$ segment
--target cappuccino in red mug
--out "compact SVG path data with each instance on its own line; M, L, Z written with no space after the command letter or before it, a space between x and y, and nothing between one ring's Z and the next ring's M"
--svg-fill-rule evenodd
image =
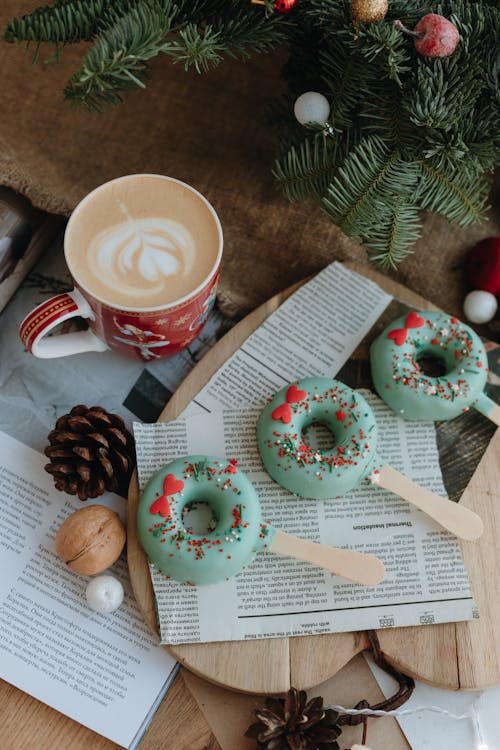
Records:
M201 331L214 301L223 243L221 224L213 208L201 194L186 184L169 177L143 174L121 177L98 187L77 205L67 225L64 242L66 260L75 285L74 291L48 300L30 313L21 325L20 335L27 348L37 357L53 357L93 350L114 349L128 356L148 360L172 355L187 347ZM89 331L44 338L55 325L75 315L81 315L89 320Z

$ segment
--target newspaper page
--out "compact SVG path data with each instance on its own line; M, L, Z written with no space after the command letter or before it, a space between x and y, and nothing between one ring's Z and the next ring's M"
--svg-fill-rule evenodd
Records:
M166 579L156 570L152 571L163 643L201 642L326 633L471 619L476 612L458 542L437 524L394 494L365 482L342 498L323 501L301 499L276 484L262 468L255 435L259 408L202 413L170 423L136 426L141 483L180 453L238 457L238 467L248 475L260 498L264 519L277 529L324 544L354 549L381 557L386 567L386 578L376 588L357 585L306 563L262 551L239 576L214 586L188 587ZM402 422L375 395L364 391L379 423L379 447L391 465L428 489L444 496L433 424ZM216 617L213 611L214 600L218 602Z
M334 377L390 302L392 298L368 280L335 262L288 299L228 360L184 412L183 418L169 424L135 425L140 487L164 464L182 454L197 453L235 457L255 485L267 520L283 531L334 546L346 546L381 556L388 570L384 583L375 588L360 587L307 564L261 552L243 574L217 586L187 587L166 580L156 571L152 571L163 643L195 642L324 633L469 619L477 616L457 540L402 500L381 488L361 487L339 500L318 502L302 500L276 485L262 469L255 438L256 419L267 398L286 383L311 374ZM379 421L379 451L392 466L438 494L445 495L439 462L434 424L407 423L393 415L377 397L366 393ZM225 609L224 617L213 617L214 595Z
M243 344L225 363L193 401L186 413L196 413L200 408L206 411L216 410L222 407L234 407L252 405L261 406L269 396L290 381L300 378L319 375L333 377L347 360L391 301L392 297L370 280L348 269L335 261L287 299Z
M0 431L0 631L0 677L125 748L135 748L172 681L175 671L175 659L161 647L145 623L131 590L125 555L109 570L124 585L125 597L122 606L109 616L93 612L85 602L85 591L89 578L73 573L55 554L54 540L57 528L80 505L78 500L54 490L52 477L43 471L44 456ZM119 496L108 493L99 498L99 504L109 505L125 519L126 501Z

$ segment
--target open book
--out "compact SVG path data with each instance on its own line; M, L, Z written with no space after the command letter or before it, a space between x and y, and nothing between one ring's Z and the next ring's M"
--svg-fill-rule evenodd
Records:
M108 572L121 580L125 590L125 601L119 610L107 616L93 612L86 603L85 591L89 578L72 573L55 555L54 540L58 526L82 503L54 489L52 478L43 471L44 456L0 431L0 677L87 727L126 748L135 748L176 673L175 660L161 647L144 622L131 590L125 557L121 558ZM110 493L94 502L114 508L124 519L125 499Z

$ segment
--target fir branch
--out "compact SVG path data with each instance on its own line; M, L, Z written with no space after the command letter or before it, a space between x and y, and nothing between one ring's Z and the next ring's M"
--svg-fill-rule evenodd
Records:
M213 27L224 41L224 45L228 55L233 56L239 56L244 59L250 57L250 47L252 52L259 53L266 52L287 39L288 25L286 19L275 14L271 17L267 17L257 11L219 19L212 22Z
M249 48L258 53L263 53L285 39L285 26L275 18L271 20L262 14L251 13L241 17L215 19L211 24L200 27L199 24L191 23L186 24L162 51L173 58L175 62L181 62L186 70L192 66L200 73L216 66L222 58L224 51L228 56L246 58L250 56Z
M163 47L163 52L173 58L174 62L181 62L186 70L193 65L198 73L205 72L217 65L222 58L222 52L224 48L224 43L219 33L210 26L206 26L201 33L196 24L190 23L179 30L178 35Z
M448 131L467 113L471 113L475 103L481 94L482 84L478 74L480 61L476 59L463 59L464 55L456 54L448 58L436 59L419 59L417 63L416 81L407 87L405 101L411 120L419 127L435 128Z
M345 28L347 25L351 26L351 19L350 0L319 0L307 0L301 9L301 15L305 22L318 28L322 28L327 32Z
M47 42L55 44L65 44L92 39L106 13L115 8L120 8L127 10L130 3L126 0L65 0L53 5L42 6L19 18L12 19L6 26L3 33L3 39L8 43L35 42Z
M204 71L217 64L224 55L247 57L250 51L263 52L288 37L290 56L282 72L290 88L281 110L280 146L287 151L276 163L273 171L285 194L293 201L311 196L322 202L324 211L350 235L362 238L371 248L371 257L389 268L401 260L419 235L418 209L437 211L464 226L482 218L489 184L483 172L493 170L500 157L500 63L497 46L500 35L500 12L497 0L392 0L385 20L354 29L349 0L301 0L290 14L283 16L241 0L56 0L8 24L3 35L10 42L52 42L58 51L64 44L81 40L94 42L66 89L67 98L96 110L120 102L125 91L145 87L149 60L162 52L181 65ZM400 17L409 28L429 11L442 14L456 24L462 40L451 58L426 60L415 52L413 44L394 29L393 20ZM327 93L331 107L331 122L338 133L333 138L300 126L292 116L294 98L307 90Z
M414 191L417 181L417 168L414 163L403 160L398 149L391 149L376 135L365 137L347 157L327 191L327 196L322 201L323 208L333 222L339 225L350 236L367 236L371 227L377 226L381 210L392 204L395 196L408 196Z
M335 140L333 147L331 138L323 135L317 135L302 142L297 148L292 146L288 152L279 160L275 162L273 173L286 197L293 202L312 196L320 199L325 193L337 169L338 153L338 146Z
M401 106L401 91L397 83L384 80L380 80L373 85L371 95L366 98L359 113L361 124L361 129L364 134L377 134L387 143L392 143L399 151L411 154L419 154L424 143L423 135L413 124L406 109Z
M339 42L334 44L329 44L320 54L319 64L321 68L323 85L330 92L331 112L331 119L335 126L342 127L351 127L357 110L360 104L360 91L369 91L377 73L366 64L366 60L359 54L351 53L345 45Z
M410 60L405 37L392 25L384 24L372 24L365 27L360 27L358 34L358 44L360 53L370 64L375 63L379 65L379 70L385 71L386 76L393 80L402 88L402 77L412 69L409 64Z
M423 131L424 136L419 154L424 156L426 160L432 159L433 166L441 171L458 171L471 179L481 172L494 170L498 157L498 115L488 106L484 109L478 109L474 112L474 116L462 126L453 128L452 132L432 131Z
M484 218L484 211L491 183L489 179L481 173L472 176L460 166L452 170L442 168L431 161L420 160L418 164L420 171L420 177L416 194L414 199L422 209L441 213L451 221L457 222L461 226L467 226L477 222Z
M421 237L421 224L418 209L402 196L397 195L390 206L388 206L381 216L379 224L371 230L367 243L370 250L370 260L377 262L384 269L396 269L398 264L408 255L412 253L411 246Z
M69 100L85 104L91 111L101 111L104 107L122 102L122 93L130 89L144 88L148 70L147 62L162 50L161 44L169 32L177 11L171 0L150 0L150 2L142 2L116 21L113 25L100 33L93 46L85 56L82 66L74 75L65 90L65 97Z

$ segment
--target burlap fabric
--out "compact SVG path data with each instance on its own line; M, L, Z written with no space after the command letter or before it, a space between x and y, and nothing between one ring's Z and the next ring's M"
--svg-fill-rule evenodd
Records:
M62 100L62 87L84 51L82 46L66 48L59 65L42 63L51 50L42 50L41 61L32 68L22 49L1 42L0 47L1 110L0 125L0 182L26 194L38 207L67 215L83 196L100 183L126 173L155 172L177 177L195 186L212 202L221 218L225 235L225 259L220 287L220 305L229 315L242 315L284 287L321 268L333 259L366 261L366 251L337 230L314 203L290 204L280 195L270 172L275 150L275 136L264 123L266 104L281 91L279 54L257 57L244 64L227 61L206 76L185 72L165 59L155 60L152 79L146 91L130 95L122 106L98 116L71 107ZM481 237L500 233L499 212L492 212L488 222L464 231L436 216L426 216L423 238L415 245L415 253L402 264L397 275L400 281L451 312L459 313L464 289L460 266L465 250ZM31 0L1 0L0 23L39 4Z

